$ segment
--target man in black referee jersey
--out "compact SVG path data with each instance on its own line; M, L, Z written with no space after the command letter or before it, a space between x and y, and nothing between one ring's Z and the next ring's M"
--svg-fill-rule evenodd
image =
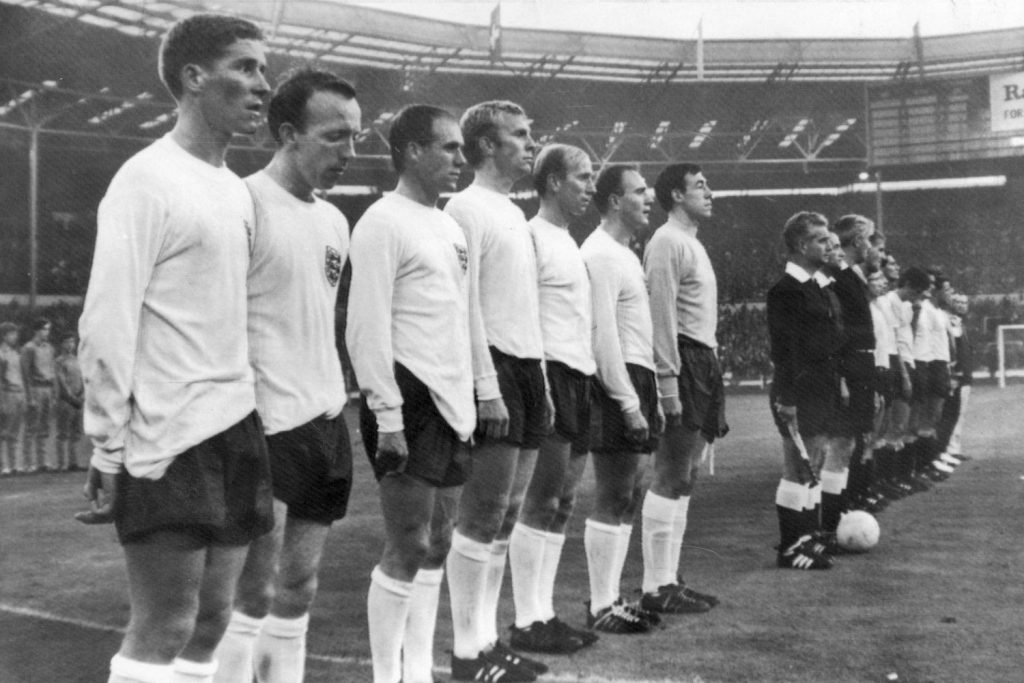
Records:
M770 397L772 414L783 440L783 474L776 493L776 503L781 539L777 561L778 567L808 570L829 569L833 563L813 537L819 526L817 505L821 490L817 483L828 446L827 430L838 402L838 382L835 360L840 341L838 323L819 274L831 250L827 220L820 213L800 212L788 220L783 231L783 239L789 254L785 273L767 295L767 316L772 360L775 371Z
M844 500L851 505L869 504L868 493L871 483L868 468L862 463L867 435L872 431L875 401L874 384L874 359L875 337L867 283L863 268L872 249L871 238L875 231L874 223L864 216L852 214L839 218L831 228L839 240L845 258L834 275L833 289L841 309L843 337L839 355L840 376L844 387L839 409L830 426L830 446L822 476L822 528L827 533L834 532L838 524Z

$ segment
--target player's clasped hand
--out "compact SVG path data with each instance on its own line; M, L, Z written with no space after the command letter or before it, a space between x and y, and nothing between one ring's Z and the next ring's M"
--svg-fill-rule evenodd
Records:
M623 414L626 425L628 437L634 442L641 443L647 440L649 433L649 426L645 418L639 408L627 412Z
M113 513L116 496L116 475L104 473L90 466L86 482L83 488L83 494L90 503L91 510L78 512L73 515L76 520L85 524L105 524L113 522Z
M385 432L380 434L377 452L377 460L380 467L384 472L386 476L398 476L404 472L408 461L408 447L402 430L397 432Z
M503 438L508 435L509 421L509 414L502 398L497 398L492 400L480 401L478 405L478 429L486 438L497 439Z

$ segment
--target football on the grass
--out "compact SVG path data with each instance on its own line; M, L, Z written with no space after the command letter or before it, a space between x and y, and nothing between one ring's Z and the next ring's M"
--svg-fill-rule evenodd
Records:
M837 531L837 540L839 545L846 550L857 552L865 552L877 545L880 535L880 528L876 518L866 511L856 510L844 514L840 520Z

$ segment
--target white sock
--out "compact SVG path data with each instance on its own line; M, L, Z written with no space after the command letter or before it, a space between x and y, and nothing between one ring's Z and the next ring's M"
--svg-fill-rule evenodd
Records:
M614 574L614 578L612 586L616 598L620 597L620 587L625 563L627 558L633 530L633 524L619 524L619 538L616 555Z
M308 629L309 613L300 617L291 619L279 617L272 615L268 617L256 644L254 657L257 679L261 683L303 683L306 652L306 636Z
M684 495L678 499L673 522L671 539L672 543L671 550L672 554L669 563L669 573L663 577L663 585L666 583L671 584L677 582L681 552L688 521L688 512L691 497Z
M440 588L444 575L444 568L419 569L414 581L402 652L403 668L402 683L433 683L433 656L434 636L439 602Z
M480 622L481 610L480 605L483 595L491 552L490 545L475 541L455 531L452 537L451 548L447 557L446 568L452 616L453 638L453 655L461 659L475 659L489 643L482 642L482 630Z
M655 593L664 583L664 577L672 573L672 533L677 504L676 500L662 497L649 490L645 496L642 508L642 539L644 570L642 589L646 593Z
M509 550L510 540L495 540L491 545L484 592L481 600L482 638L486 644L494 644L498 639L497 613Z
M618 578L615 574L620 542L620 525L610 525L587 519L585 523L584 542L590 585L590 612L596 615L599 611L611 605L618 596Z
M254 675L254 650L264 619L251 616L234 609L225 633L216 650L215 656L220 665L214 677L214 683L252 683Z
M213 683L215 673L218 668L218 663L216 660L209 662L199 662L183 659L179 657L174 660L173 665L173 674L171 680L174 683Z
M542 621L543 611L539 598L539 587L541 570L543 563L547 532L531 528L521 523L516 523L510 536L509 557L511 568L516 628L526 628L536 621Z
M820 491L824 493L835 495L840 495L846 487L848 476L848 469L841 472L836 472L823 470L820 475Z
M562 551L566 538L564 534L546 533L544 552L538 586L538 602L542 610L541 620L545 622L554 618L553 595L556 577Z
M107 683L173 683L174 668L172 664L160 664L146 663L130 659L117 653L110 661L110 674Z
M367 610L373 669L374 683L399 683L402 674L401 650L410 604L413 584L389 577L376 565L371 574L371 582L367 600Z

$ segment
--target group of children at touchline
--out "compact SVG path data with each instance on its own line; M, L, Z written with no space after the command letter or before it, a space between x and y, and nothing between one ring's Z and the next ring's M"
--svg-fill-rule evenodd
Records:
M20 326L11 322L0 322L0 477L44 471L78 470L76 447L82 435L82 410L84 391L82 375L76 353L77 337L73 332L61 337L59 355L50 341L52 323L43 317L33 322L31 338L19 348ZM46 446L51 433L51 422L56 424L55 454L50 458ZM22 447L18 448L19 433L22 437Z

